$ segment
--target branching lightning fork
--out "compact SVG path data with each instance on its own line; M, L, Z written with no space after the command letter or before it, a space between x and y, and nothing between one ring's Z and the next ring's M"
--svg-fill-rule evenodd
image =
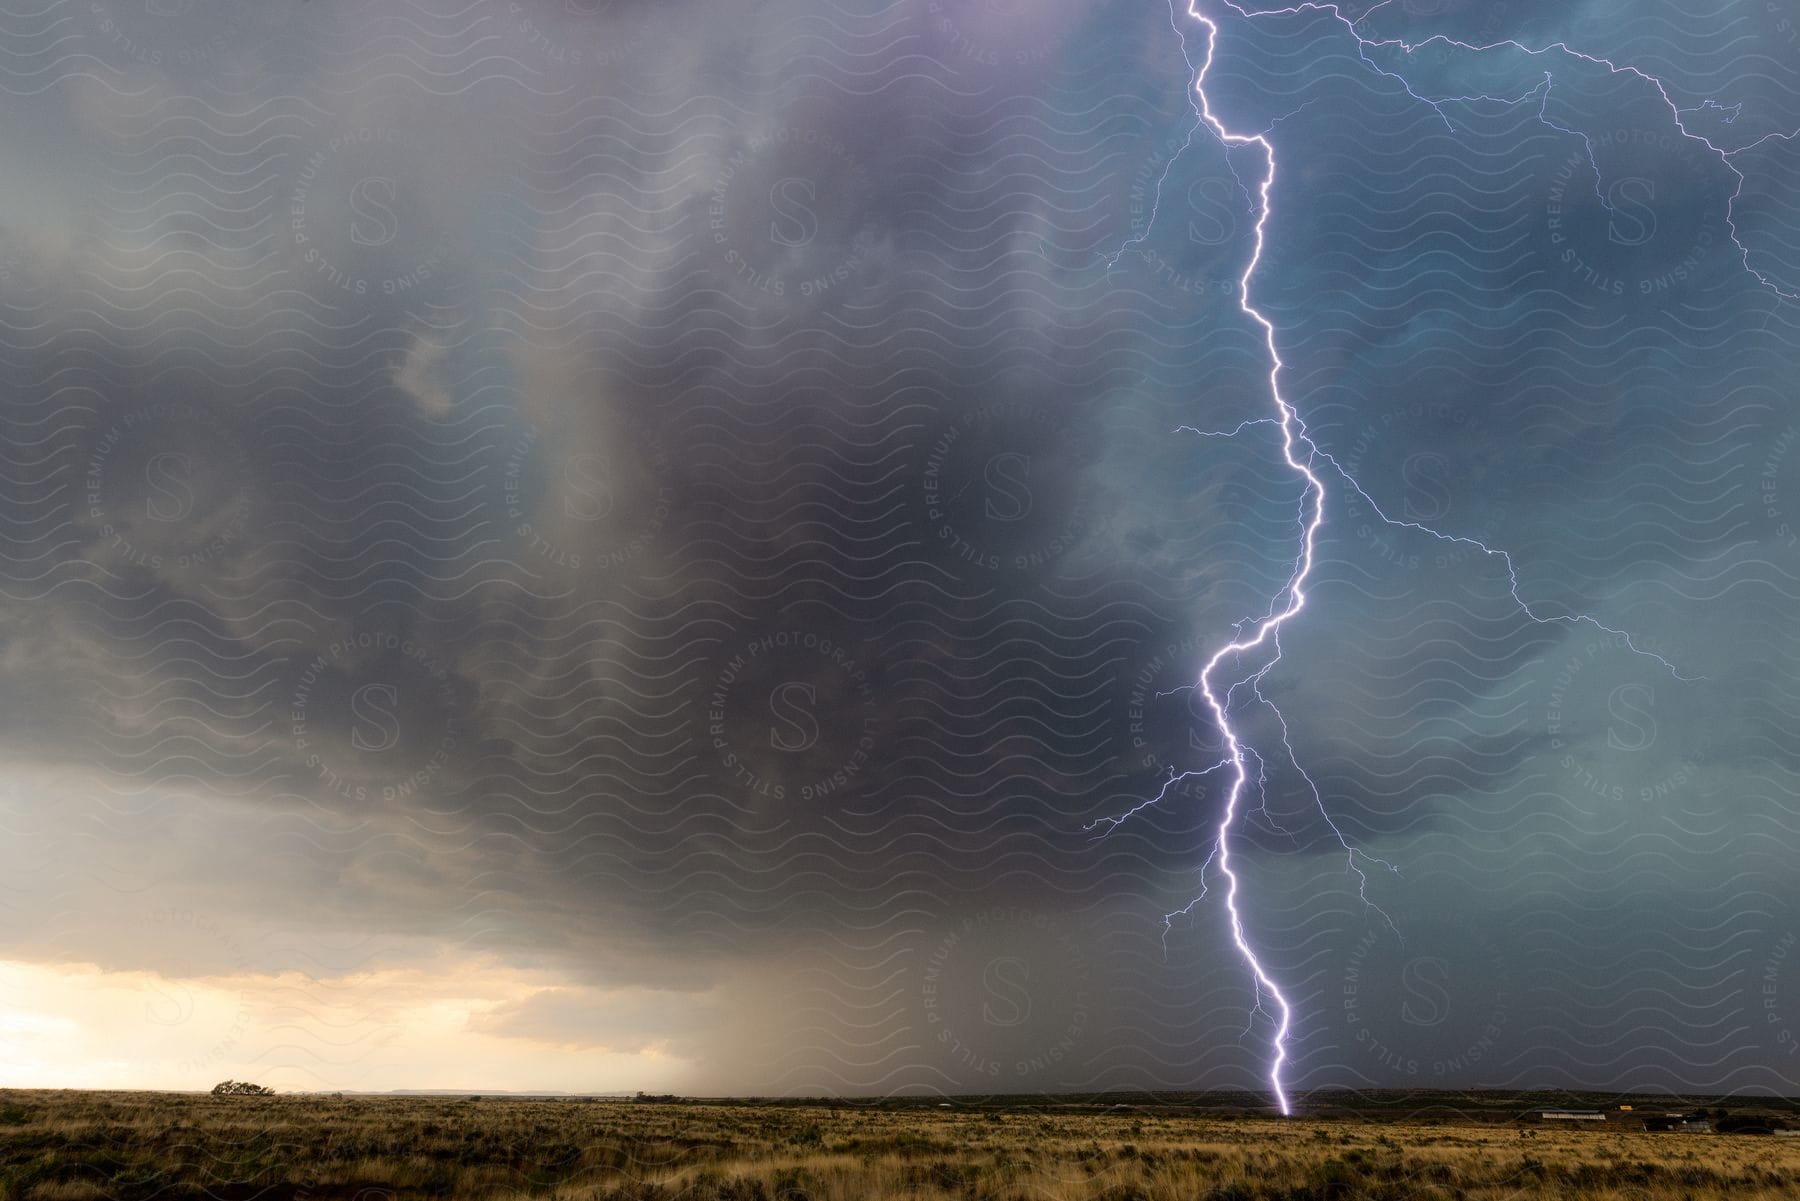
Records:
M1282 1078L1293 1011L1246 936L1239 904L1238 879L1231 866L1231 837L1250 778L1248 760L1255 759L1259 784L1267 777L1263 758L1241 739L1230 718L1233 692L1244 684L1279 720L1283 747L1344 849L1365 901L1367 880L1357 860L1393 867L1356 850L1331 819L1317 786L1299 765L1285 719L1260 691L1260 681L1281 657L1280 628L1303 611L1326 502L1325 475L1340 477L1388 524L1477 549L1505 564L1511 597L1524 617L1538 624L1585 624L1621 638L1632 651L1655 659L1679 679L1686 680L1667 659L1638 647L1627 634L1584 614L1543 615L1522 598L1515 562L1509 553L1476 540L1389 517L1337 460L1314 444L1299 413L1281 392L1282 361L1273 322L1252 303L1251 285L1265 250L1277 161L1269 130L1254 134L1233 132L1213 110L1206 83L1217 49L1219 24L1197 9L1201 0L1187 0L1186 16L1206 30L1205 54L1195 63L1174 0L1170 0L1170 21L1194 80L1190 100L1195 119L1181 150L1205 127L1225 147L1229 167L1232 152L1252 149L1264 168L1252 188L1231 168L1249 201L1255 219L1252 249L1238 287L1240 309L1262 332L1270 363L1268 381L1274 416L1244 420L1230 431L1180 430L1204 437L1234 438L1263 425L1278 429L1283 463L1306 483L1300 514L1300 547L1289 578L1262 618L1237 622L1234 639L1220 647L1201 667L1194 687L1203 695L1224 740L1223 758L1205 769L1171 775L1157 794L1122 814L1088 824L1107 834L1144 809L1162 802L1176 783L1228 770L1225 804L1202 875L1201 895L1165 917L1165 934L1176 917L1189 914L1206 894L1205 873L1215 862L1225 881L1224 898L1232 938L1253 979L1257 1011L1274 1020L1268 1080L1281 1113L1293 1112ZM1657 90L1682 135L1708 147L1739 182L1727 206L1727 225L1749 275L1782 298L1797 299L1754 268L1732 216L1746 179L1731 158L1774 137L1790 141L1800 134L1771 134L1736 150L1725 149L1685 126L1681 110L1660 80L1640 70L1573 50L1561 42L1534 49L1512 39L1479 46L1437 34L1417 43L1367 37L1357 28L1370 15L1393 1L1383 0L1358 18L1345 17L1339 4L1309 1L1282 8L1255 10L1221 0L1219 6L1247 19L1320 11L1342 23L1357 43L1360 58L1380 75L1398 81L1412 97L1428 105L1454 130L1445 106L1457 102L1520 103L1537 98L1541 122L1584 141L1599 184L1600 171L1591 138L1553 122L1547 113L1552 75L1520 96L1425 97L1401 75L1376 63L1370 51L1395 49L1407 55L1434 43L1474 52L1509 49L1531 56L1557 54L1643 81ZM1145 229L1106 259L1109 270L1153 228L1162 190L1179 150L1158 179ZM1264 661L1219 691L1220 671L1260 652ZM1722 112L1721 123L1730 124L1742 111L1708 99L1699 108Z

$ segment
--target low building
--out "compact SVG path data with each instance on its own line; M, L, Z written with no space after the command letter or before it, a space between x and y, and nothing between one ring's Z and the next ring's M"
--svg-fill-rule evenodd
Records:
M1605 1112L1598 1110L1546 1109L1538 1111L1537 1115L1541 1121L1581 1121L1604 1122L1606 1118Z

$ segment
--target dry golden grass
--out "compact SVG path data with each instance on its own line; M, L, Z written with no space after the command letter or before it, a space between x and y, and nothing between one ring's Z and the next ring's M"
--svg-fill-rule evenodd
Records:
M237 1097L0 1091L0 1197L30 1201L412 1201L416 1198L549 1199L560 1201L1489 1201L1747 1201L1800 1196L1800 1138L1650 1133L1620 1128L1544 1129L1527 1139L1510 1123L1233 1118L1168 1114L769 1105L652 1104L520 1099Z

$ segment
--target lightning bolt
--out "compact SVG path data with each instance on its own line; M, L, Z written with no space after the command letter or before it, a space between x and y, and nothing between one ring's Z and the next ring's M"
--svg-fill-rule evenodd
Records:
M1176 917L1189 914L1207 894L1206 873L1215 863L1225 882L1224 901L1233 942L1252 978L1256 1001L1251 1014L1265 1013L1275 1021L1267 1079L1282 1115L1293 1112L1282 1078L1294 1011L1246 936L1239 904L1239 880L1231 861L1231 840L1255 760L1258 788L1266 790L1266 762L1237 732L1230 717L1235 691L1243 686L1279 720L1282 746L1347 855L1347 868L1359 878L1359 893L1367 903L1367 878L1358 860L1398 870L1357 850L1331 819L1318 787L1297 761L1284 715L1261 693L1260 682L1281 658L1280 629L1304 610L1318 532L1324 523L1327 475L1341 478L1386 524L1476 549L1505 564L1510 595L1520 613L1536 624L1585 624L1619 637L1632 652L1655 659L1679 680L1687 681L1666 658L1637 646L1628 634L1584 614L1541 614L1521 594L1516 564L1508 551L1417 523L1391 518L1337 460L1314 444L1300 415L1281 390L1282 361L1273 322L1252 303L1252 284L1265 250L1278 159L1270 135L1276 123L1257 133L1234 132L1214 113L1206 86L1220 35L1217 21L1198 10L1199 0L1187 0L1186 17L1205 30L1205 53L1195 63L1174 0L1170 0L1170 22L1194 81L1189 100L1195 119L1183 144L1159 176L1144 231L1106 258L1108 270L1145 238L1155 222L1163 186L1175 162L1204 128L1226 148L1227 164L1255 215L1252 249L1238 286L1239 308L1261 330L1269 359L1268 389L1274 415L1246 420L1229 430L1207 431L1182 426L1178 431L1210 438L1234 438L1264 427L1278 431L1282 462L1306 484L1300 515L1300 546L1290 575L1262 618L1237 622L1234 639L1219 647L1202 666L1193 687L1203 696L1224 741L1223 758L1198 772L1171 773L1159 792L1124 813L1087 824L1103 837L1143 810L1161 803L1177 783L1227 771L1226 800L1206 862L1199 897L1164 917L1164 938ZM1344 16L1340 4L1310 0L1280 9L1250 10L1230 0L1218 2L1243 19L1322 12L1342 23L1357 43L1360 58L1380 75L1398 81L1411 97L1429 106L1454 130L1446 105L1481 101L1513 105L1537 99L1539 120L1555 130L1581 138L1595 171L1596 191L1609 210L1591 138L1554 122L1547 111L1554 77L1545 70L1542 82L1518 96L1428 97L1420 94L1405 77L1376 63L1370 51L1396 49L1409 56L1434 43L1471 52L1510 49L1535 57L1557 54L1646 82L1657 91L1682 135L1707 147L1738 181L1726 206L1726 222L1745 269L1759 284L1785 299L1800 299L1755 269L1735 223L1735 205L1747 180L1732 157L1771 139L1794 140L1800 133L1772 134L1732 151L1687 128L1683 113L1716 109L1727 126L1741 114L1741 105L1729 107L1709 99L1697 109L1681 110L1659 78L1573 49L1561 42L1535 48L1510 39L1479 46L1437 34L1417 43L1366 37L1357 26L1393 0L1382 0L1357 19ZM1252 187L1236 171L1231 152L1251 150L1263 166ZM1220 692L1221 671L1258 655L1263 661L1251 671L1223 672L1233 681ZM1272 999L1273 1013L1264 1008L1264 996Z

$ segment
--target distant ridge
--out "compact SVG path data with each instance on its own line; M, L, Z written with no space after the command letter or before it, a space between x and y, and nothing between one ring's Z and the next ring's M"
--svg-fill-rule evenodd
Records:
M407 1089L373 1090L332 1089L324 1090L295 1090L284 1095L297 1096L440 1096L450 1097L477 1096L491 1098L509 1097L514 1098L575 1098L614 1099L631 1098L638 1094L634 1091L609 1092L517 1091L477 1088L461 1089Z

